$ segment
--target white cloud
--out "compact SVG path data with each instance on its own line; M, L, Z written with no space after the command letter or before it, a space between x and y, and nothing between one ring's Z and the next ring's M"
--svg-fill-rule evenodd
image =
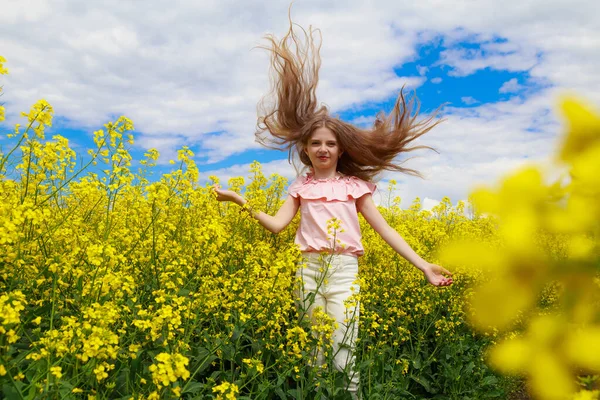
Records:
M504 83L499 90L499 93L515 93L521 91L524 87L525 86L519 84L517 79L515 77Z
M469 105L475 104L478 103L478 100L470 96L465 96L467 97L461 97L461 101L466 104Z
M351 123L364 128L371 127L375 121L375 117L376 116L373 115L369 116L361 116L354 118L351 122L350 120Z
M438 84L442 82L442 78L440 77L434 77L436 78L432 78L431 81L434 84Z
M424 198L422 202L422 209L426 210L430 210L434 207L440 203L440 201L438 200L428 198Z
M206 149L204 162L214 162L258 146L254 141L257 102L268 89L268 56L263 50L251 50L268 31L282 37L287 28L288 3L247 0L243 9L233 0L180 1L150 0L143 3L108 0L98 4L71 0L10 0L3 5L0 20L2 28L2 51L11 74L2 79L9 124L39 98L46 98L54 107L56 114L85 129L98 128L101 124L122 114L132 118L139 133L135 141L141 146L155 146L169 159L182 144ZM447 194L453 199L464 198L471 183L490 180L526 160L540 160L550 155L560 129L553 111L558 93L567 90L583 96L593 104L600 105L600 50L600 28L597 23L595 2L588 0L565 0L447 1L424 0L419 2L378 1L370 5L358 0L305 1L294 3L291 13L296 23L318 26L323 33L322 64L318 96L336 112L395 97L403 83L414 88L424 83L430 66L419 65L416 76L397 77L393 69L416 59L418 45L439 42L447 47L438 66L451 69L450 74L464 76L486 69L524 72L531 77L521 85L546 87L538 92L527 92L523 99L462 109L448 107L449 119L419 141L439 147L443 155L428 153L411 162L429 176L428 181L403 177L402 197L438 199ZM480 45L469 49L459 46L462 41ZM368 123L368 114L355 119Z
M504 70L513 72L529 70L535 66L538 61L535 49L524 49L519 52L504 53L497 51L486 51L482 49L452 48L441 52L440 57L440 61L435 65L448 65L454 68L448 74L452 76L466 76L483 69L490 67L497 70Z

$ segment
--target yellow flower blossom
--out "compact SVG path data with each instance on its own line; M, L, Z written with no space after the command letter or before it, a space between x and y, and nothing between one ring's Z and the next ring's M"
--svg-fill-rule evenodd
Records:
M250 368L256 370L261 375L264 371L264 367L263 363L259 360L246 358L241 361L246 364L250 367Z
M0 56L0 75L3 75L8 74L8 68L7 70L4 66L5 61L6 63L6 59L2 56Z
M213 393L218 393L216 398L219 400L234 400L237 398L236 394L239 393L239 389L237 385L232 383L224 382L212 388Z
M587 390L582 390L574 395L572 399L575 400L598 400L600 397L600 391L598 390L591 391Z
M566 116L568 133L564 138L559 155L562 160L570 162L577 158L584 152L600 142L600 116L590 110L589 106L583 104L578 100L571 98L565 98L561 103L563 113Z
M59 366L52 366L54 367L50 367L50 371L56 378L60 379L62 376L62 368Z
M190 376L190 373L186 367L189 363L189 359L179 354L161 353L155 357L156 363L151 365L149 368L152 374L152 378L155 385L160 388L164 386L167 386L177 381L178 378L185 380Z

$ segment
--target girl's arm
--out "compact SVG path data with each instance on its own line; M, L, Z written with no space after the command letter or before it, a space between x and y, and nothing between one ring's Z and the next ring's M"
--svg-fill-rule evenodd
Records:
M441 274L453 275L441 266L429 263L420 257L406 242L397 231L390 227L381 214L373 201L371 194L367 194L357 199L357 210L362 214L365 219L382 238L387 243L399 254L424 273L431 284L438 286L446 286L452 283L452 278L447 278Z
M275 216L271 216L263 212L254 210L248 210L249 214L256 219L264 227L271 232L276 234L282 231L291 221L297 213L300 203L300 199L288 195L288 196L284 203L278 211ZM222 201L231 201L242 207L248 202L244 198L237 193L230 190L224 190L213 187L217 195L217 200Z

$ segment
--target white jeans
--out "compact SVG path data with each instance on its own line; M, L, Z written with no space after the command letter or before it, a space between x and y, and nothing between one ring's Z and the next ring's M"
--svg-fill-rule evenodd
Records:
M303 252L303 262L299 266L296 275L302 279L302 286L296 296L300 301L299 307L301 311L306 311L314 322L314 309L319 307L337 323L332 335L333 362L336 369L346 373L348 377L348 385L347 390L355 397L358 391L359 375L355 368L355 341L358 335L359 304L352 296L358 294L360 289L357 279L358 269L358 258L351 255L323 255L316 253ZM319 348L316 355L316 361L317 367L323 365L324 361L323 351ZM314 297L310 294L314 292Z

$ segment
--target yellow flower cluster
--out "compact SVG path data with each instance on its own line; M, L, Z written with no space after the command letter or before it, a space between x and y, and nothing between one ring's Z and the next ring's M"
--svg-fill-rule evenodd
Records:
M579 392L573 397L573 400L598 400L600 397L600 390L589 391L587 390L583 390Z
M32 108L29 113L22 112L21 115L27 118L28 127L32 127L36 136L40 139L44 139L45 127L49 127L52 126L53 110L52 106L45 100L41 99Z
M71 316L62 317L60 329L49 329L40 340L33 343L36 350L31 352L27 355L28 359L38 360L51 354L62 357L68 354L73 355L83 363L87 363L91 359L101 361L112 360L116 359L119 351L119 335L112 330L120 316L113 303L99 304L95 303L82 310L82 322ZM96 374L101 377L104 373ZM109 366L106 363L102 365Z
M303 328L298 326L290 329L286 332L288 347L288 354L298 359L302 359L305 349L307 349L308 339L308 334Z
M3 56L0 56L0 75L3 75L8 74L8 69L5 68L3 64L7 61L6 60Z
M181 354L160 353L155 357L156 363L151 365L149 368L152 374L152 379L154 383L159 389L164 386L168 386L172 383L175 383L180 378L185 381L190 375L190 373L186 367L189 363L189 359Z
M248 365L250 369L254 370L261 375L264 371L264 366L263 364L260 360L247 358L242 360L242 362Z
M342 220L334 217L327 221L327 227L328 238L330 241L330 245L329 245L331 249L343 249L347 246L338 238L338 233L342 233L346 231L342 227Z
M500 246L475 241L451 244L445 251L444 257L449 263L466 266L477 264L486 274L487 278L476 289L471 300L470 322L482 331L494 328L506 332L519 323L526 326L519 334L508 336L489 350L489 361L502 372L529 376L534 395L541 399L566 398L577 390L573 374L583 371L600 373L600 352L591 349L600 349L600 283L598 267L600 248L600 117L575 100L567 99L561 104L568 121L568 131L559 150L557 159L568 166L570 181L564 186L560 180L546 185L543 170L534 166L525 168L505 178L497 192L483 187L472 194L477 211L498 216ZM536 310L543 295L552 296L557 307L540 312Z
M58 379L60 379L62 376L62 368L59 366L52 366L54 367L50 367L50 371L52 375L53 375Z
M143 331L150 331L144 339L154 341L161 340L172 341L178 333L183 333L184 329L181 326L185 317L189 318L189 309L188 299L184 297L171 294L167 294L164 290L153 291L155 304L143 310L139 304L138 306L137 318L133 320L133 325L139 328Z
M3 346L5 339L8 344L14 343L20 338L17 334L18 325L21 323L21 312L25 309L26 301L25 296L21 291L17 290L10 293L0 295L0 346Z
M212 390L214 393L218 393L216 399L219 400L233 400L237 399L236 394L239 393L239 389L237 385L232 383L224 382L219 385L215 386Z
M330 343L332 335L338 324L335 319L330 316L320 307L316 307L313 311L311 316L312 322L311 329L313 333L317 338L319 346L323 346Z
M8 74L8 69L5 68L3 64L4 62L5 64L6 60L4 57L0 56L0 75L3 75ZM4 121L5 119L5 109L3 105L0 105L0 122ZM2 88L0 85L0 93L2 92Z

